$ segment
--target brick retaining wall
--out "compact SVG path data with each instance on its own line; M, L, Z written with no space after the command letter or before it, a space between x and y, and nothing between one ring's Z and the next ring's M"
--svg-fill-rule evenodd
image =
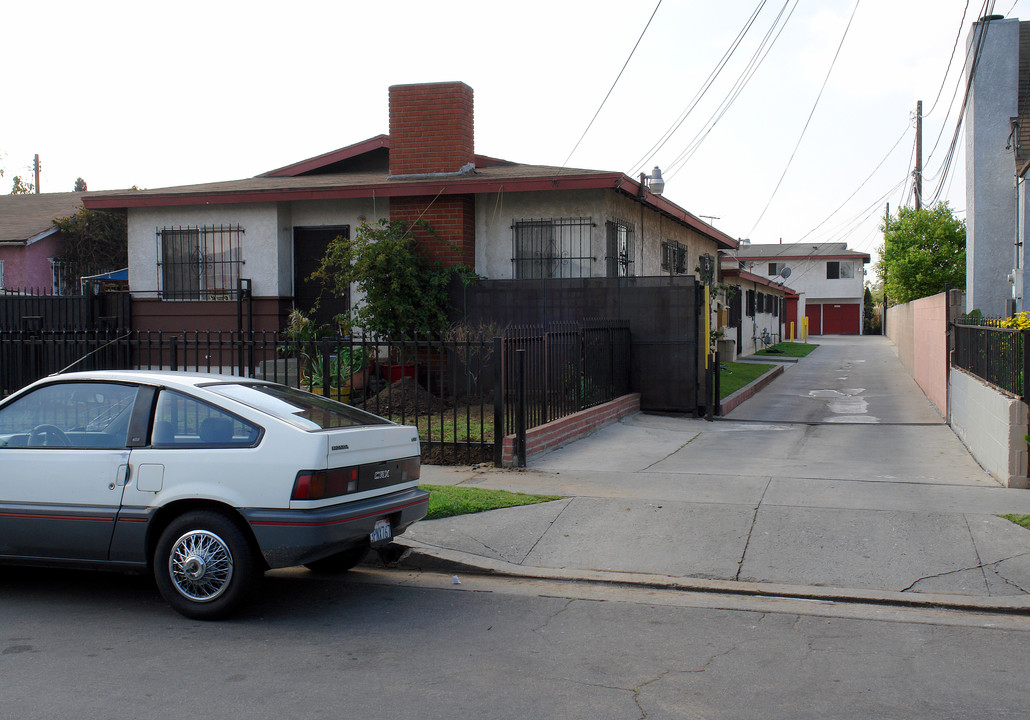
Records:
M617 420L640 410L640 393L626 395L604 404L584 410L527 431L526 450L527 458L561 447L587 435ZM515 465L515 434L503 437L502 466L511 467Z

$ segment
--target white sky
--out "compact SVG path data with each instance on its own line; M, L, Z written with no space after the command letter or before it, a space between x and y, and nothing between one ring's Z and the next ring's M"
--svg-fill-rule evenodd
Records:
M243 178L388 132L387 89L392 84L461 80L475 90L476 152L523 163L563 165L607 93L658 1L526 0L501 4L481 0L284 2L60 2L38 0L5 6L1 31L7 65L0 95L0 187L8 191L13 174L30 178L33 153L41 156L43 192L69 191L80 175L92 191L137 186L150 188ZM882 241L877 229L888 200L895 213L903 190L887 193L911 171L916 100L929 112L942 82L959 26L962 36L939 106L924 119L924 196L931 196L954 128L960 94L949 115L947 109L961 72L966 35L982 4L972 0L963 22L964 0L860 0L851 29L796 157L764 216L833 59L856 0L800 0L786 28L756 74L689 161L673 173L669 170L731 88L784 2L767 0L752 29L703 100L666 145L645 166L660 165L667 179L665 196L729 234L755 242L846 241L850 248L872 252ZM642 160L688 105L761 0L722 3L665 0L605 107L567 166L640 173ZM943 196L958 211L965 211L963 139ZM810 235L869 175L907 129L907 133L881 168L842 210ZM1030 10L1030 0L1002 0L993 11L1013 17ZM941 147L930 153L943 128Z

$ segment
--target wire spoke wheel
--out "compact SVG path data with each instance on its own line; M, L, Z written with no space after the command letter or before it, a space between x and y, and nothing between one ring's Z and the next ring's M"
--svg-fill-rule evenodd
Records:
M233 556L227 543L217 535L205 530L196 530L183 534L174 544L168 558L168 567L173 586L183 597L195 602L209 602L221 596L230 586L234 570Z

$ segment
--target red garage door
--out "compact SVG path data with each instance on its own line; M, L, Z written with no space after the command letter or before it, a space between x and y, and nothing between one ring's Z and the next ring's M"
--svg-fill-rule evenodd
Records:
M860 333L860 305L856 303L828 303L822 305L822 334L835 334L856 335Z
M808 320L808 335L818 335L822 334L821 329L821 305L808 303L805 307L805 316Z

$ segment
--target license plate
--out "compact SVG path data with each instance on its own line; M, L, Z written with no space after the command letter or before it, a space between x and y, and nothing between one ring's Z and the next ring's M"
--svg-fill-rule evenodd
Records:
M373 530L370 536L371 545L383 544L389 542L392 538L392 529L389 519L377 520Z

